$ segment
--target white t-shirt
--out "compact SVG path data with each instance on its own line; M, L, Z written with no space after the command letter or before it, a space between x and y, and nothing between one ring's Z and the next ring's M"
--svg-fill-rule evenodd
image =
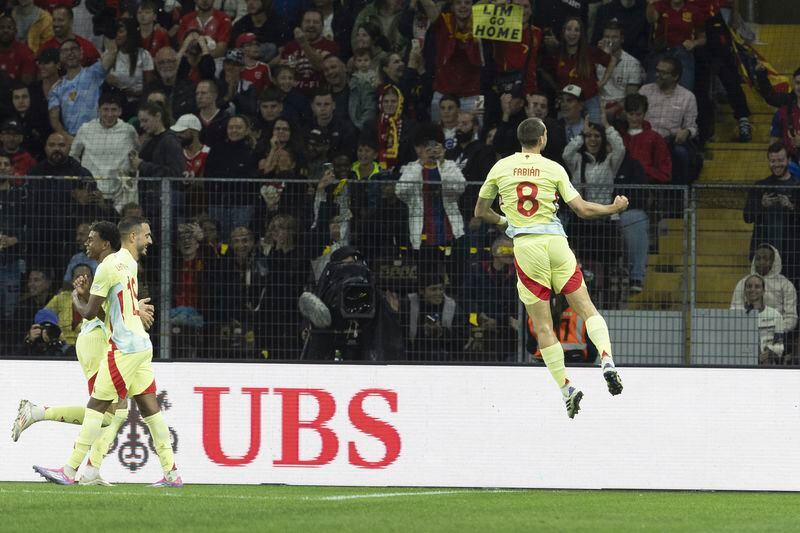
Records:
M644 75L642 67L638 60L623 50L618 64L617 64L607 82L600 92L601 101L606 102L619 102L625 99L627 85L635 85L639 86L643 83ZM596 65L596 72L598 80L602 79L606 71L606 67L600 64Z
M128 54L120 51L117 55L115 64L111 72L117 80L116 86L127 93L138 95L143 91L143 75L144 71L152 71L154 68L153 60L149 52L141 48L138 51L136 68L132 77L130 74L129 67L130 63Z

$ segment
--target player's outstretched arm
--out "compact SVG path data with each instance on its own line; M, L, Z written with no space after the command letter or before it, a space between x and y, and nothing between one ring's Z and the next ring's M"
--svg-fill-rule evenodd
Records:
M587 219L597 218L622 212L628 208L628 199L624 196L616 196L613 203L605 205L587 201L579 196L567 203L570 207L580 218Z

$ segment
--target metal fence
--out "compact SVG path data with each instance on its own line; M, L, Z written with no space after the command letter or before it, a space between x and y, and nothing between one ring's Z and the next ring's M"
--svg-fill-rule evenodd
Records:
M69 301L72 277L95 268L82 249L92 220L119 220L123 214L142 214L150 219L155 242L140 263L139 294L157 304L157 320L152 331L158 357L173 359L284 360L327 358L428 361L525 362L538 360L536 341L517 297L511 240L471 216L480 183L442 189L431 183L412 188L398 181L338 180L322 185L302 180L140 179L123 183L125 190L109 195L106 185L92 178L28 178L15 181L0 210L0 306L2 355L17 356L70 353L81 324ZM691 364L735 365L790 364L795 354L797 257L794 208L800 189L765 191L728 185L698 186L626 186L632 207L618 218L588 221L578 219L565 207L558 212L582 267L591 296L610 326L616 359L621 363L670 365ZM552 301L556 329L572 362L592 362L596 356L580 321L561 297ZM370 269L350 293L346 283L323 295L332 257L349 244L359 249ZM305 291L316 291L331 307L353 305L352 317L325 328L312 327L298 310L298 297ZM757 279L746 281L757 246L763 242L775 246L756 255L769 264L760 287ZM609 186L583 190L587 198L609 198L614 189ZM51 308L61 329L35 328ZM31 342L31 337L58 335L63 343Z

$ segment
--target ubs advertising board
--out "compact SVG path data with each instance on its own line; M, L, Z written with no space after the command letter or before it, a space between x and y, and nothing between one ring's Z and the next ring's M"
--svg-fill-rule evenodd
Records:
M158 396L173 437L177 463L185 483L280 484L308 485L749 490L800 490L800 370L677 368L621 368L625 388L622 396L610 397L598 368L570 369L571 378L586 393L577 418L568 420L561 395L546 369L537 367L183 363L155 363ZM21 397L42 405L85 405L87 390L76 362L24 361L0 361L0 421L10 429ZM25 430L16 444L7 436L0 441L0 480L37 481L32 464L61 467L68 457L79 426L42 421ZM161 478L158 460L138 411L133 408L102 466L102 474L111 482L147 483Z

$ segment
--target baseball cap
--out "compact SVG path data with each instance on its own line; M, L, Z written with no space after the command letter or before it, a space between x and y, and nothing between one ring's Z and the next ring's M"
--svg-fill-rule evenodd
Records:
M195 115L191 114L184 114L178 119L174 125L170 127L171 131L179 133L184 131L188 129L194 130L198 132L202 130L202 126L200 121Z
M12 131L19 134L23 134L24 132L22 125L18 121L14 119L5 119L0 125L0 132Z
M238 36L235 42L236 48L240 48L249 43L253 42L257 42L257 37L254 33L246 32Z
M34 318L34 323L42 325L48 323L55 325L58 325L58 318L56 313L52 309L44 308L39 310L36 314Z
M582 91L581 87L573 84L569 84L562 89L562 94L568 94L582 101Z
M45 64L60 63L60 59L59 50L56 48L49 48L42 51L37 58L37 62L41 64Z
M330 143L330 139L328 135L319 129L312 129L309 133L308 139L309 143L324 144Z
M240 64L244 64L244 56L243 52L239 49L232 49L227 51L225 55L224 62L235 63Z

